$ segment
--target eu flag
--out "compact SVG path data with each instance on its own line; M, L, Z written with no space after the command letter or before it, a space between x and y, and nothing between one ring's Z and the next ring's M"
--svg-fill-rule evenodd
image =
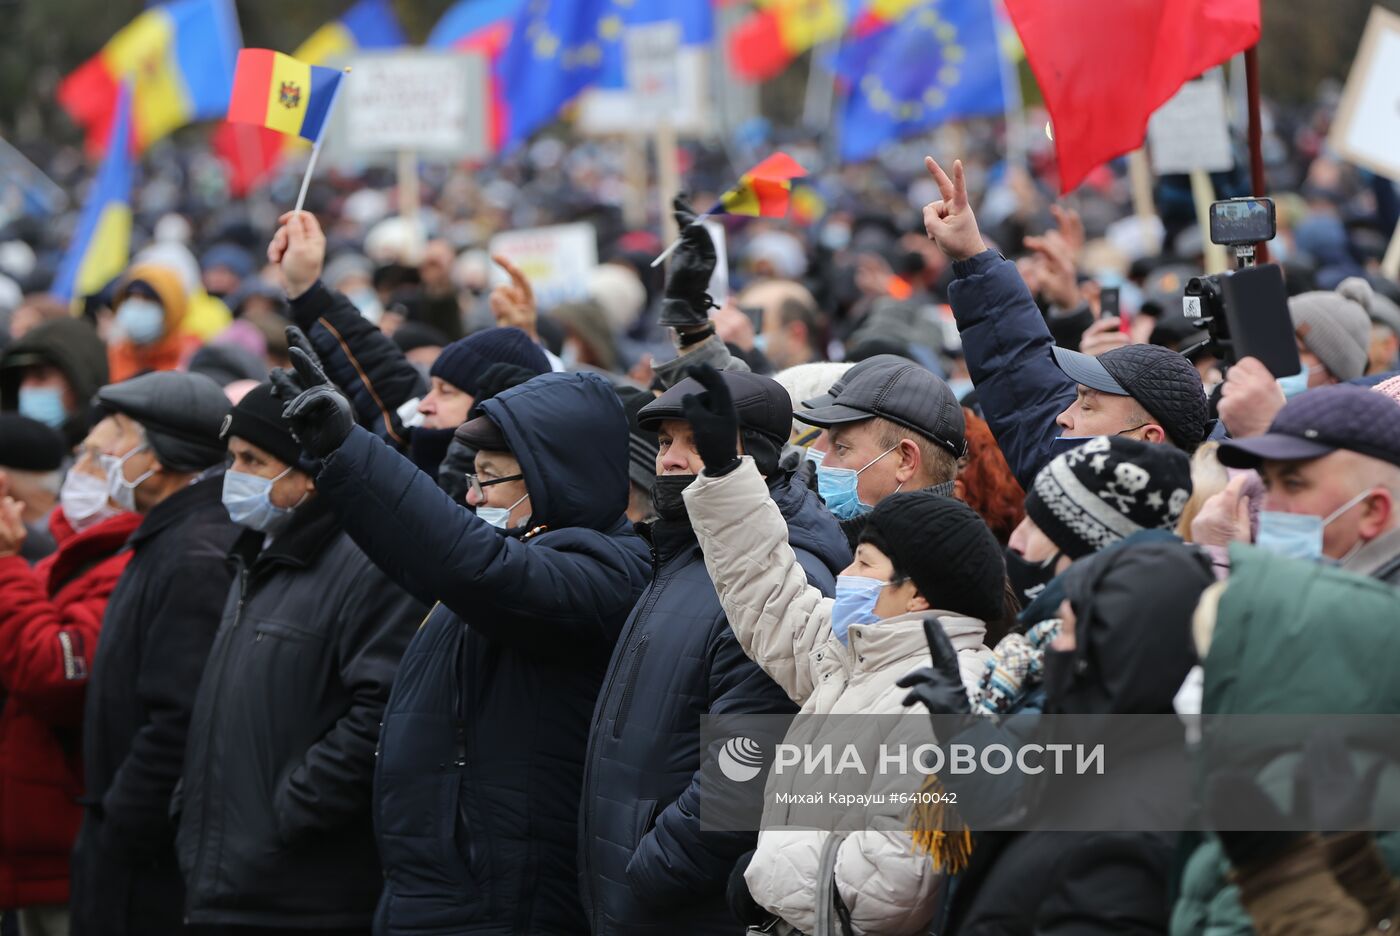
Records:
M846 160L869 158L885 142L918 134L958 117L1003 113L1005 106L1000 43L992 0L923 0L887 27L847 42L834 66L849 85L842 128L841 155Z

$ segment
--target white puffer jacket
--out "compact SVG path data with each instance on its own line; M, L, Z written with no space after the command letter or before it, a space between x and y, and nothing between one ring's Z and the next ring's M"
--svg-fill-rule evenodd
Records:
M726 615L742 647L801 707L801 715L861 714L902 715L905 691L894 685L901 676L931 663L921 621L936 616L957 651L964 684L972 687L992 654L983 644L984 622L939 611L918 612L850 628L848 647L834 637L830 624L832 602L809 585L787 542L787 529L750 457L740 467L719 479L702 474L683 492L687 510ZM925 933L935 911L941 880L928 857L914 852L910 836L900 827L852 832L840 846L835 871L836 885L857 934L895 935ZM818 865L826 832L781 830L772 826L801 825L772 807L775 776L770 779L763 831L745 877L754 900L798 929L810 933L815 927Z

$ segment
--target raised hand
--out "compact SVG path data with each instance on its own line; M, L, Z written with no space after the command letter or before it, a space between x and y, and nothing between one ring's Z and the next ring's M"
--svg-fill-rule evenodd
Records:
M1222 389L1218 410L1221 419L1232 438L1243 438L1264 434L1286 401L1283 391L1268 368L1256 358L1244 357L1228 370Z
M707 291L709 283L717 264L716 248L711 237L688 204L678 196L673 203L674 216L680 230L681 244L672 257L668 271L661 310L658 322L663 326L687 328L708 324L708 310L715 304Z
M316 458L324 458L339 448L354 426L353 412L349 402L326 376L309 345L305 347L294 344L288 349L294 370L274 369L271 375L275 395L286 402L281 415L291 423L292 432L307 453ZM289 343L293 339L289 328Z
M930 156L925 158L926 168L939 186L941 199L927 204L923 210L923 219L928 235L950 259L957 261L971 258L987 249L979 230L968 200L964 170L960 159L953 163L953 178L949 177L934 159Z
M1059 231L1051 231L1041 236L1028 236L1023 239L1024 246L1033 251L1040 263L1042 274L1040 288L1043 296L1062 310L1069 311L1080 305L1080 294L1077 279L1073 247Z
M500 255L493 255L492 260L508 274L512 282L495 288L490 295L489 304L497 325L501 327L516 327L524 331L533 339L537 340L537 307L533 290L527 277L507 259Z
M269 245L267 255L269 262L278 265L282 273L288 298L296 299L312 287L321 276L326 254L326 238L315 216L305 210L284 213L279 219L279 228Z
M738 463L739 416L730 392L721 375L708 365L689 368L689 375L706 388L702 394L687 394L682 400L682 409L685 420L692 426L696 447L704 463L707 475L718 477L730 472Z
M24 504L6 495L0 502L0 558L19 555L27 536L27 529L23 521Z
M923 704L932 716L959 715L971 715L971 709L959 666L957 652L936 618L930 617L922 621L931 656L931 665L911 672L897 680L896 686L912 690L904 698L903 705Z

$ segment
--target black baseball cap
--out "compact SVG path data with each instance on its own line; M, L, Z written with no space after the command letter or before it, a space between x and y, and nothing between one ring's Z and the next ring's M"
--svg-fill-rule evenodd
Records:
M923 367L903 359L874 365L849 379L830 405L794 412L791 417L806 423L828 429L877 417L886 419L922 435L960 458L966 452L965 423L961 407L947 383Z
M1162 426L1173 443L1187 452L1193 451L1205 437L1209 418L1207 400L1199 374L1191 363L1179 353L1157 345L1131 344L1094 356L1055 346L1053 352L1056 363L1067 376L1078 384L1106 393L1132 397Z
M1351 385L1332 385L1305 392L1289 400L1276 416L1267 433L1259 436L1222 442L1218 450L1218 459L1226 466L1238 468L1256 468L1264 461L1298 461L1315 459L1339 450L1349 450L1400 467L1400 404L1373 390Z
M830 406L838 395L850 381L872 367L884 364L897 364L908 363L910 359L894 354L877 354L852 365L843 375L833 382L827 392L801 402L802 408L813 409Z
M771 378L744 371L721 371L719 375L728 388L738 413L741 427L759 432L772 438L780 445L786 443L792 428L791 398L781 384ZM694 378L686 377L642 408L637 415L637 424L643 430L657 432L663 420L685 420L682 403L686 395L703 395L707 389Z

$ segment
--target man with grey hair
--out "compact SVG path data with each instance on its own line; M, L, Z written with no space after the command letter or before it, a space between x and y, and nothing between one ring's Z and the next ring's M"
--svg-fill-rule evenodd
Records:
M0 417L0 499L10 496L24 507L21 517L27 532L20 555L32 564L52 553L57 546L48 528L48 518L56 505L62 482L62 468L66 455L64 439L57 431L35 420L12 413L2 413Z

